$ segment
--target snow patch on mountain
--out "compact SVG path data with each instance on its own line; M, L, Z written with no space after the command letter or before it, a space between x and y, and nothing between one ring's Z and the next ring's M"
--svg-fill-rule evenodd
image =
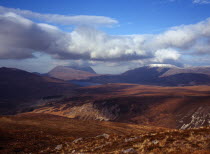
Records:
M155 67L159 67L172 68L180 68L174 65L168 64L150 64L147 66L151 68Z

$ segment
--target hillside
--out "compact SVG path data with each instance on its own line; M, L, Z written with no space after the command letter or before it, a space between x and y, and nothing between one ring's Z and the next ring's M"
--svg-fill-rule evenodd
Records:
M88 67L72 67L62 66L58 66L52 69L52 70L48 72L48 76L63 80L67 81L68 80L75 80L88 79L90 77L97 76L92 68Z
M140 124L142 125L184 129L189 128L196 128L209 125L210 115L209 116L210 108L210 86L200 86L178 87L168 87L146 86L131 84L106 84L108 85L95 86L77 89L77 91L74 96L57 101L52 101L33 111L37 113L45 113L57 115L72 118L87 120L110 121Z
M181 68L177 68L179 67L172 68L167 71L163 74L162 73L162 77L169 76L177 74L186 73L196 73L201 74L210 75L210 67L205 67L206 66L202 67L195 67Z
M57 145L62 145L66 147L67 145L71 145L73 141L79 138L89 138L105 134L116 135L128 135L133 133L138 134L149 132L154 132L165 129L159 128L142 126L127 124L107 122L88 121L84 121L57 116L50 115L44 114L31 114L27 113L14 116L0 116L0 134L1 138L0 143L0 153L7 153L24 152L28 153L32 152L34 153L38 153L42 151L49 152L55 152Z
M140 125L136 125L108 122L85 121L44 114L28 114L22 114L15 116L0 117L0 134L1 138L0 143L0 153L82 153L126 153L185 153L209 153L210 136L206 134L210 134L210 128L208 127L196 129L182 130L176 130L153 127L148 127Z
M61 80L55 79L48 77L36 75L22 70L2 67L0 70L0 108L1 114L9 114L15 112L17 108L22 108L22 105L28 107L32 104L35 103L34 101L41 99L45 97L53 96L57 96L67 94L77 87L78 86L72 85L74 84L67 83Z

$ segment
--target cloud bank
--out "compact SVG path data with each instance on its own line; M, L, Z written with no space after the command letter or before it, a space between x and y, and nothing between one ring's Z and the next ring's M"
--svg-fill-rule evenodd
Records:
M0 13L0 59L24 59L33 57L35 53L39 52L47 54L56 59L102 61L113 62L134 61L138 61L141 63L174 63L179 60L182 55L187 55L196 54L200 55L205 54L210 54L210 19L191 25L182 25L177 27L173 27L162 33L153 35L152 34L144 35L110 35L94 28L93 28L95 24L114 24L118 22L107 17L104 18L109 20L96 21L91 27L91 21L82 21L87 24L80 24L81 20L71 20L71 17L60 18L60 15L51 15L52 19L46 15L30 12L32 11L25 11L0 7ZM26 17L33 17L55 23L66 24L77 24L77 27L71 32L63 32L57 27L44 23L36 23Z
M44 21L44 22L57 24L66 25L83 25L100 26L100 25L107 26L119 23L118 22L118 21L109 17L101 16L93 16L83 15L71 16L55 14L42 14L34 12L27 10L23 10L11 8L7 8L2 6L0 6L0 13L10 12L21 16L26 18L35 19L40 21Z

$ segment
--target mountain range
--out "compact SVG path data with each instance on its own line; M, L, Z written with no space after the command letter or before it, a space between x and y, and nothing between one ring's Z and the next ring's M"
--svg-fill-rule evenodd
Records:
M152 66L147 66L141 67L131 70L129 70L124 73L117 75L104 75L92 77L83 81L87 82L102 83L104 84L107 83L131 83L147 85L171 86L180 86L201 85L209 85L210 83L210 67L197 67L183 68L175 67L164 65L150 65Z

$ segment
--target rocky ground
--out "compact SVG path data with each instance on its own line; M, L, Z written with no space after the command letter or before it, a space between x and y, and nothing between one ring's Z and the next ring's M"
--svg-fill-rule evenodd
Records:
M87 121L74 119L70 119L63 117L45 114L36 114L28 113L15 116L0 117L0 134L1 138L0 143L0 153L98 153L153 153L190 153L201 154L210 153L210 127L204 127L184 130L168 129L156 127L151 127L136 125L111 122Z
M75 140L72 143L66 144L66 146L57 151L66 153L146 153L144 154L151 153L199 153L197 154L206 153L210 153L210 128L201 128L197 129L193 129L182 131L174 130L170 130L153 133L138 134L124 135L115 135L103 134L95 137L89 138L79 138Z

